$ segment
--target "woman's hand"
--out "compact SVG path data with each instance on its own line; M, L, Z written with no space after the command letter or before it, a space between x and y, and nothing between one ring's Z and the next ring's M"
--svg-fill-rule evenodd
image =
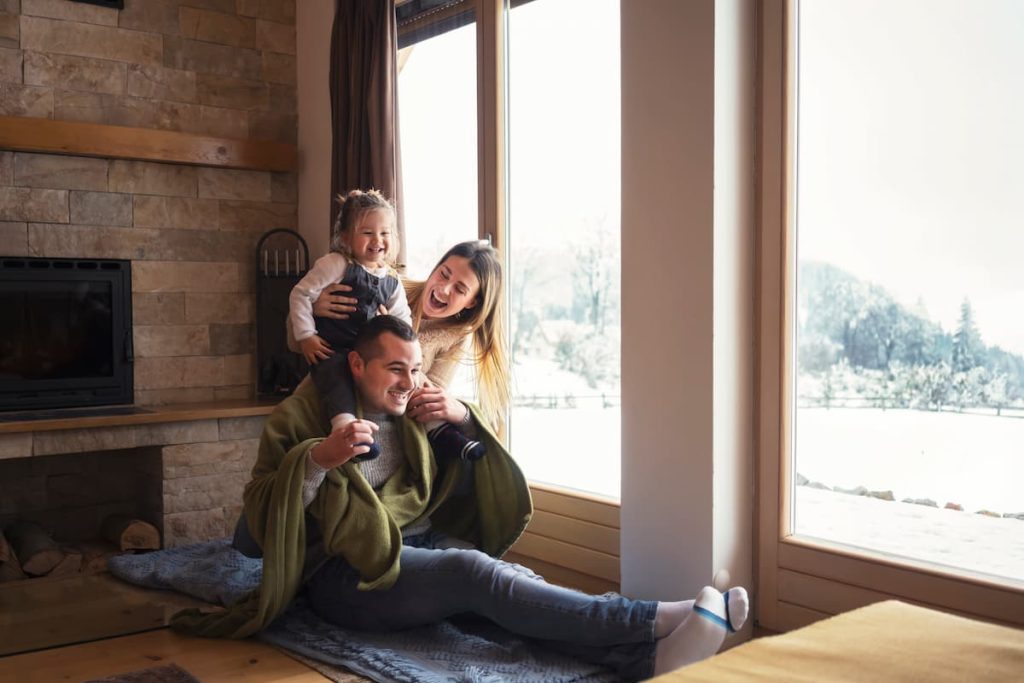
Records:
M463 403L452 397L441 387L430 385L426 385L414 391L410 399L406 413L410 417L422 423L437 420L457 424L463 421L468 414L468 409Z
M306 360L311 366L321 361L335 354L329 344L318 335L314 335L299 341L299 345L302 353Z
M342 428L332 432L324 441L314 447L310 455L315 464L324 469L330 469L341 465L359 455L366 454L369 450L368 444L373 443L373 434L380 429L376 423L370 421L357 419L349 423Z
M338 319L348 319L349 313L356 311L357 298L345 296L341 293L350 292L352 288L348 285L340 284L333 284L323 289L320 295L313 303L312 309L315 316Z

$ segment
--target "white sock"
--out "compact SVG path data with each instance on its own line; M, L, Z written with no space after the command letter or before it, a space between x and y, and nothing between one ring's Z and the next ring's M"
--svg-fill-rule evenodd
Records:
M330 421L331 425L331 433L338 431L343 428L348 424L355 421L356 417L352 414L348 413L340 413L340 414L333 416Z
M733 587L724 594L709 586L702 589L695 600L692 612L673 632L657 642L655 660L655 675L659 675L713 656L720 648L728 632L740 629L746 619L749 608L746 590L741 587Z
M694 600L673 602L659 602L655 618L654 635L655 639L661 639L672 633L692 612Z

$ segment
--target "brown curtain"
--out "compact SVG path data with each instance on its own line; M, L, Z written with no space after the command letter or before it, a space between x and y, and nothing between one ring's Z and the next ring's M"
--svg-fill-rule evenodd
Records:
M330 84L332 111L332 195L330 225L334 223L338 207L332 198L351 189L376 188L394 201L397 215L397 230L400 243L399 263L405 263L405 236L402 207L402 194L397 99L397 31L394 0L338 0L332 34Z

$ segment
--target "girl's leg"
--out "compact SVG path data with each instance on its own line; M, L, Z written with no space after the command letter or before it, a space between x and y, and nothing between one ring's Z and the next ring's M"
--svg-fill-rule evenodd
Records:
M332 430L345 425L337 423L337 418L343 414L347 416L346 422L354 419L355 403L351 377L345 370L348 366L347 349L335 349L335 354L310 366L310 374L320 395L325 415L331 422Z

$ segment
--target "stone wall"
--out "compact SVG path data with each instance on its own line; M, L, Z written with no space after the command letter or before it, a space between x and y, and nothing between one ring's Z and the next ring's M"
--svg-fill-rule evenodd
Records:
M216 136L296 142L295 0L125 0L123 11L60 0L0 0L0 115L49 118L208 134Z
M254 390L255 245L261 233L276 227L296 228L296 174L232 170L155 163L0 151L0 255L132 259L135 352L135 400L144 405L252 397ZM296 137L294 0L126 0L124 10L53 0L0 0L0 116L52 118L294 143Z

